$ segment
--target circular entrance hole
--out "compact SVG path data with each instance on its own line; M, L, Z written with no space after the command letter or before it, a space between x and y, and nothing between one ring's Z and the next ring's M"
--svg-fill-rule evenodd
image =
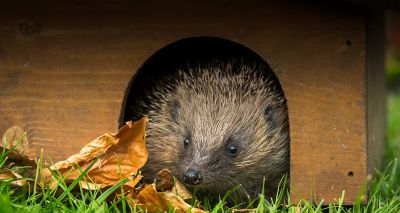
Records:
M225 156L212 162L217 163L227 161L227 163L240 161L241 157L235 158L241 151L250 147L256 147L253 154L247 153L254 158L262 158L261 162L273 166L278 170L271 170L269 174L261 168L271 168L266 165L260 167L260 173L271 178L278 184L283 173L289 174L289 122L285 95L277 77L268 63L254 51L240 44L225 39L212 37L194 37L177 41L160 49L144 62L134 75L127 89L120 116L120 125L129 120L136 120L145 115L149 117L151 122L158 122L159 117L151 117L161 113L165 113L162 121L172 122L170 125L148 125L148 143L171 143L171 140L177 140L167 146L183 145L176 148L162 150L190 150L191 143L200 143L201 140L206 141L208 136L214 136L220 133L213 130L218 128L227 116L219 118L217 112L221 112L220 108L207 106L214 100L205 98L203 104L199 99L199 94L207 96L204 91L219 93L221 98L226 99L233 97L228 90L238 84L240 88L234 88L234 93L240 93L236 100L226 102L241 105L242 98L259 95L259 87L264 91L261 102L253 103L248 101L246 106L233 108L239 110L231 112L237 123L229 121L229 128L236 128L236 133L231 132L218 136L225 145L218 146L222 153L214 156ZM196 135L184 134L162 139L157 138L160 131L173 133L188 131L186 127L179 128L181 118L177 118L181 108L179 100L173 101L178 97L177 86L183 75L195 79L192 87L186 81L185 86L190 92L185 93L188 101L192 97L197 100L196 104L184 104L193 107L185 112L185 123L191 122L196 123L193 119L202 119L201 115L214 113L215 119L202 127L210 128L210 134L192 140ZM267 144L270 140L281 140L276 143L285 143L283 154L262 156L256 155L264 152L259 152L261 146L250 146L242 143L260 143ZM204 76L212 76L212 84L217 90L204 90L205 86L211 85L198 80L207 81ZM264 117L266 125L258 129L260 125L248 125L242 122L260 122L260 116ZM249 120L244 116L236 116L242 110L251 115L253 120ZM234 78L244 78L246 83L231 84ZM180 157L168 162L179 159L183 162L188 162L183 159L186 154L178 153L171 153ZM149 160L150 166L158 163L156 157L152 158L149 151ZM257 109L259 113L255 117L253 112L246 111L246 107ZM204 110L214 111L209 113L197 113ZM164 96L160 92L168 90L168 94ZM261 87L254 86L254 84L263 84ZM169 97L168 101L160 100L165 98ZM153 169L144 169L144 173ZM246 94L242 94L241 90L245 90ZM279 158L280 162L272 162ZM262 186L262 176L259 182ZM267 104L267 99L272 104ZM232 79L226 78L232 75ZM264 103L258 106L257 103ZM252 74L242 74L248 72ZM209 73L219 73L214 75ZM253 78L258 80L248 80ZM220 85L230 85L225 87ZM275 156L269 160L270 156ZM225 166L220 168L230 168ZM265 95L270 93L274 95ZM158 103L159 99L162 104Z
M261 64L264 69L259 71L263 73L266 77L273 79L271 86L281 93L283 98L285 96L278 79L267 62L255 52L241 44L224 39L215 37L191 37L174 42L160 49L144 62L142 66L136 71L126 90L120 116L119 123L121 125L128 120L136 120L140 118L144 112L135 106L147 103L149 99L146 95L146 91L152 90L159 82L169 83L165 80L176 74L179 69L184 69L189 66L206 66L211 63L230 63L235 60L231 65L235 66L235 62L239 66L241 66L241 61L251 64ZM237 67L237 71L239 72L240 67Z

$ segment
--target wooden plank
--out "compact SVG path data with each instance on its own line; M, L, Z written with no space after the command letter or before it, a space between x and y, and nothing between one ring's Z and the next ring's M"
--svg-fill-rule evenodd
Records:
M0 8L0 134L16 125L27 131L33 154L38 154L42 148L55 160L59 160L78 150L81 146L104 132L116 130L124 93L130 79L136 70L149 56L160 48L179 39L194 36L217 36L238 42L252 49L273 65L280 80L288 100L291 131L291 182L293 199L306 198L334 202L346 190L346 204L353 203L366 177L367 158L366 147L366 107L365 14L363 9L344 5L323 5L285 1L280 2L264 1L203 1L187 3L183 1L137 3L97 1L71 1L55 3L44 1L11 1Z

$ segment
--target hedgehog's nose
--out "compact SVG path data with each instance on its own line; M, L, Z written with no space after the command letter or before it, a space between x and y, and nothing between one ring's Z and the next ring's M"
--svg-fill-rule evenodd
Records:
M184 175L183 174L183 179L185 183L192 185L197 185L201 183L203 179L201 175L200 171L199 171L192 169L188 169Z

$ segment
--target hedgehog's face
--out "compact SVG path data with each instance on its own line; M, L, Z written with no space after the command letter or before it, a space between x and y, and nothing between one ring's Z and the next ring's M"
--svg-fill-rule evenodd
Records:
M220 101L205 100L206 97L197 96L190 102L180 103L175 101L170 107L170 117L175 138L174 144L179 153L177 161L179 164L171 168L176 176L189 187L200 189L209 189L224 192L240 184L242 192L255 190L246 187L246 185L254 185L256 181L261 187L264 176L271 179L277 173L281 174L286 164L287 158L287 135L279 137L282 132L277 124L279 112L273 112L271 108L250 106L255 100L244 101L240 105L226 100Z
M185 74L174 91L165 92L161 91L155 95L160 96L161 104L157 109L149 113L150 121L148 125L148 147L149 153L148 172L153 174L162 169L167 168L171 170L174 176L191 188L204 189L224 193L241 183L240 193L245 194L260 189L264 178L268 187L274 185L273 181L279 181L282 175L288 171L289 153L289 136L287 112L285 102L278 92L271 91L264 86L269 84L262 78L248 74L233 76L219 74L215 72L206 73L196 77Z
M237 184L235 181L235 176L243 169L237 168L241 161L241 155L245 154L245 145L251 138L246 135L236 135L232 134L232 131L224 132L220 132L217 134L212 134L213 131L202 131L191 128L189 123L186 131L181 136L180 159L179 172L178 176L187 186L198 188L215 189L225 191ZM223 190L220 184L221 180L225 182ZM219 128L210 123L209 128Z

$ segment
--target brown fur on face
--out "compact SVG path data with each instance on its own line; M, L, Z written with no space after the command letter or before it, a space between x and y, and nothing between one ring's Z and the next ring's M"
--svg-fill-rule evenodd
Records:
M254 196L261 191L264 177L267 195L272 196L282 176L289 171L289 134L286 101L281 90L275 87L274 79L260 72L261 67L243 63L238 66L230 63L195 67L191 66L177 71L177 75L171 76L167 84L161 84L147 95L154 100L150 105L144 107L148 109L145 115L149 117L147 142L149 155L149 159L143 170L145 177L152 177L161 169L168 168L181 181L187 169L194 168L202 173L203 180L201 184L189 187L225 194L229 190L240 184L239 193L244 196ZM232 144L237 147L237 154L230 154L227 150L227 146ZM182 141L188 138L190 142L186 147Z

